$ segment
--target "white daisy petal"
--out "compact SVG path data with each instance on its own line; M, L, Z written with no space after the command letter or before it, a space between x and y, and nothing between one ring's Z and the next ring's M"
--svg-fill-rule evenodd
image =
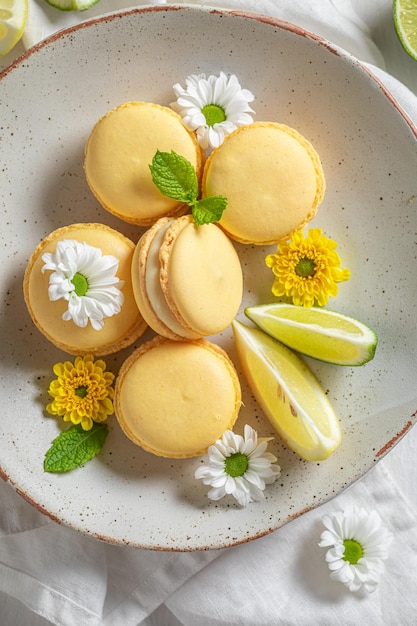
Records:
M251 116L247 113L242 113L240 116L238 121L236 125L239 127L250 124L253 120Z
M325 559L331 572L330 577L346 585L350 591L354 592L363 588L369 592L374 592L385 567L383 561L388 555L388 549L392 539L391 534L382 527L381 518L375 510L369 513L364 508L355 508L345 513L339 511L331 515L325 515L322 520L326 529L321 534L319 546L329 548L325 555ZM360 547L359 554L350 551L351 542L356 542Z
M227 453L227 447L223 445L222 441L219 440L215 445L210 446L208 451L210 458L211 464L217 462L223 466L224 466L225 456Z
M117 258L111 255L103 255L101 250L85 243L74 240L64 240L58 242L55 253L45 253L42 257L44 264L41 271L52 271L49 280L48 296L52 302L62 298L68 301L68 308L61 317L65 321L72 321L81 328L87 327L89 320L94 330L101 330L104 324L104 319L120 312L124 299L121 289L124 283L116 275L119 263ZM76 274L80 274L86 279L87 289L83 295L78 295L73 280Z
M237 482L235 478L227 474L226 473L227 479L226 477L225 488L225 492L228 494L232 494L236 492L237 486Z
M268 442L266 441L262 441L258 443L256 439L255 441L255 446L251 453L250 454L251 461L255 462L254 461L259 458L260 459L267 458L268 453L266 453L267 445L268 447Z
M233 495L238 502L242 506L247 506L252 500L251 496L250 485L246 482L247 481L240 476L234 479L234 483L235 489Z
M338 545L327 551L325 557L326 562L329 563L336 562L336 561L341 563L342 561L345 549L343 543L341 543L340 546Z
M254 471L249 468L245 473L244 476L245 476L245 480L251 484L251 486L255 486L262 490L265 488L265 483L261 477Z
M216 124L213 126L208 126L206 130L206 134L208 143L210 147L214 149L220 146L224 139L224 133L221 124Z
M250 91L246 89L242 89L241 92L242 98L244 98L247 102L251 102L254 100L254 96Z
M194 476L213 488L208 493L208 498L217 500L226 495L232 495L240 506L247 506L250 502L264 499L264 490L267 484L273 483L280 474L280 466L271 464L278 459L266 451L267 439L258 440L257 432L247 425L244 429L244 436L239 435L230 430L225 431L221 439L217 440L215 444L209 447L207 464L199 466L196 470ZM232 475L228 473L227 459L234 455L244 455L247 459L247 466L241 475Z
M249 456L250 466L252 470L257 471L261 475L265 474L269 474L270 470L271 460L266 457L255 457ZM274 456L274 463L277 459Z
M278 459L277 458L276 456L268 452L266 452L263 454L263 458L267 460L272 464L276 463ZM254 462L257 462L257 456L254 460Z
M221 441L224 446L227 447L230 452L234 452L239 451L239 447L241 446L243 440L241 436L234 433L230 430L226 430L223 435Z
M246 424L244 427L244 439L247 440L251 439L254 443L255 447L257 444L257 433L251 426Z
M250 494L247 492L242 492L238 490L234 493L234 496L236 500L241 507L246 507L252 500Z
M212 476L210 482L211 486L216 487L214 488L223 487L225 492L226 493L231 493L233 490L233 482L229 482L230 477L228 475L223 472L221 475L216 476ZM233 479L230 480L233 481Z
M226 495L224 489L225 488L212 488L208 493L208 497L213 500L216 501L220 499Z
M209 148L208 127L202 126L201 126L196 129L196 133L197 139L200 145L203 149L205 149Z
M279 466L271 466L271 473L269 476L264 476L263 479L265 484L268 485L274 483L276 480L280 475L280 470ZM274 469L277 468L279 469Z
M203 149L213 149L221 145L226 135L231 133L239 127L254 122L250 114L254 112L248 103L254 101L254 96L248 89L242 89L236 76L232 75L228 78L222 71L219 76L211 75L207 78L204 74L188 76L185 81L186 89L177 83L173 85L173 90L177 100L170 105L182 118L184 124L188 129L196 132L197 140ZM209 105L216 106L223 110L226 119L209 126L202 110Z

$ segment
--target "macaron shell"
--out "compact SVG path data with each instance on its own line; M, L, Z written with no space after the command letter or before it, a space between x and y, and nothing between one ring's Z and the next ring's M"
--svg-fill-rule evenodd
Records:
M197 338L196 334L182 327L169 308L164 297L160 284L159 242L166 229L173 223L173 218L161 218L141 236L135 250L132 262L132 283L134 294L138 307L149 326L156 332L162 336L170 339L177 340L188 338L192 339ZM165 319L169 325L164 323Z
M180 216L189 209L186 205L162 194L153 182L149 167L157 150L169 152L173 150L188 159L196 169L197 175L201 176L203 161L203 154L193 133L187 130L183 124L179 115L170 108L147 102L127 102L111 110L95 124L86 143L84 167L86 178L91 190L103 207L126 222L146 226L152 224L160 217L166 215Z
M174 314L185 327L203 336L213 335L225 329L232 322L238 311L243 297L243 276L239 258L233 244L220 228L213 223L200 226L196 226L191 216L184 216L177 219L168 230L160 250L161 272L161 286L166 299Z
M67 226L55 230L39 244L31 256L25 273L23 289L26 304L33 321L48 340L69 354L78 355L90 354L103 355L114 353L132 344L146 330L147 326L139 311L134 298L131 282L131 264L135 246L133 242L120 233L102 224L85 223ZM48 294L50 271L41 272L44 263L41 256L47 252L55 252L57 242L65 239L73 239L101 249L102 253L113 255L119 259L117 277L125 282L123 287L124 301L120 313L104 320L104 327L98 331L93 329L90 323L84 328L78 327L72 320L66 321L61 319L69 304L63 299L51 301Z
M147 294L146 285L146 267L149 248L160 228L171 221L170 218L161 218L156 223L143 234L136 245L132 260L131 272L133 293L138 307L143 317L151 328L157 333L165 337L172 339L180 339L181 337L172 332L158 317L153 309Z
M157 337L138 348L123 364L116 381L114 403L116 416L121 427L127 437L147 451L159 456L177 458L197 456L204 453L228 428L232 428L237 418L241 403L241 389L234 365L226 353L219 347L205 340L189 341L171 341L161 337Z
M202 185L202 196L221 195L227 197L228 203L219 224L231 238L242 243L261 245L271 244L290 237L292 233L304 227L315 215L325 191L325 180L319 156L309 141L294 129L282 124L271 122L256 122L238 129L226 137L222 145L211 153L205 164Z

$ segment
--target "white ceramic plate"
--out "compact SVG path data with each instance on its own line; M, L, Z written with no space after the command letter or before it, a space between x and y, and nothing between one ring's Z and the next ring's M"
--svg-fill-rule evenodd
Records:
M0 251L2 302L0 317L2 412L0 423L0 472L25 498L56 521L107 541L157 549L184 550L225 547L262 536L340 492L370 469L414 423L417 404L415 380L417 291L415 287L417 215L416 185L417 155L416 131L381 86L356 60L319 38L286 23L258 17L183 6L130 10L97 19L60 33L31 50L0 76L2 226ZM36 244L55 227L79 221L103 221L138 240L140 232L103 212L89 191L83 173L83 145L95 121L112 107L127 100L149 100L168 105L173 98L172 85L192 73L219 73L236 73L243 86L255 92L256 119L276 120L294 127L311 140L321 156L327 180L327 194L312 225L319 226L338 243L343 263L353 274L329 307L359 318L378 330L379 344L375 359L362 368L339 368L308 360L339 414L343 433L343 444L325 463L305 463L275 439L271 447L282 468L282 477L266 490L266 500L241 509L231 501L209 502L206 487L192 477L200 459L182 461L158 459L127 441L114 419L103 453L82 468L61 476L43 473L43 455L61 428L57 420L43 413L53 364L68 357L48 343L34 327L23 303L22 280L27 260ZM269 249L239 246L245 275L245 304L271 301L271 275L262 260ZM242 377L244 404L236 430L249 421L264 436L273 432L245 386ZM237 362L230 331L216 338ZM105 360L114 372L131 350Z

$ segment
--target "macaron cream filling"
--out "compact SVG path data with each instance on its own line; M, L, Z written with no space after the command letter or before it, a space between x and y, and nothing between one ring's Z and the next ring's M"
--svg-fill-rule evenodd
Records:
M175 333L180 336L184 336L184 329L172 312L167 303L161 288L160 279L160 267L159 252L166 233L174 220L169 220L166 224L162 225L154 237L148 251L146 262L145 275L146 292L152 308L159 320Z

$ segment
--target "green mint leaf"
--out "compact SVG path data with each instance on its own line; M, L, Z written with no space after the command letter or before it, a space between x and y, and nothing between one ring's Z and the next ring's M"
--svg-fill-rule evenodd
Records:
M197 225L201 225L220 221L223 213L227 205L227 199L222 196L209 196L197 201L192 208L192 212L194 220Z
M108 434L108 428L106 424L100 424L94 423L92 429L88 431L83 430L81 425L74 425L54 439L52 447L46 452L44 462L44 472L63 473L78 467L94 457L98 454L103 446Z
M212 196L197 200L198 192L198 180L195 169L191 163L184 157L173 151L169 152L162 152L158 150L153 157L152 162L149 166L154 183L163 194L191 206L194 222L198 225L207 224L220 221L224 210L227 204L227 200L222 196Z
M173 151L169 152L162 152L158 150L154 156L150 168L153 182L164 195L184 203L192 205L196 201L198 193L198 179L193 165L184 157Z

